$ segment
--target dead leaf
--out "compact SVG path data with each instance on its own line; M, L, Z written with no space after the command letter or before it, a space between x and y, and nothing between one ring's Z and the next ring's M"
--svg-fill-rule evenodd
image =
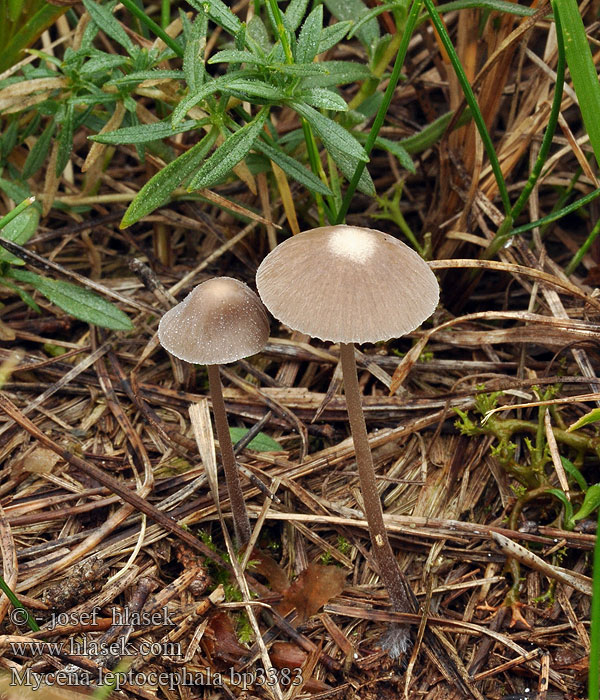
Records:
M283 615L287 614L291 609L296 608L300 623L305 621L313 615L330 600L341 593L344 587L347 574L347 570L334 566L325 566L313 563L303 571L284 593L283 598L277 609Z
M297 678L303 678L302 690L305 691L315 693L325 692L331 690L331 686L319 680L312 677L306 677L305 666L309 655L295 644L287 642L274 642L268 654L274 666L281 669L286 669L290 676L292 682ZM284 687L287 685L282 683Z
M239 644L237 636L232 622L226 613L217 613L211 619L201 642L209 655L231 663L237 660L248 653L248 649Z
M290 587L290 582L284 570L275 560L271 555L255 548L250 556L251 561L257 562L253 570L266 578L272 590L281 594Z
M13 469L13 473L17 474L23 471L41 474L46 474L51 473L54 467L61 458L54 452L46 448L35 447L29 454L27 454L14 465Z

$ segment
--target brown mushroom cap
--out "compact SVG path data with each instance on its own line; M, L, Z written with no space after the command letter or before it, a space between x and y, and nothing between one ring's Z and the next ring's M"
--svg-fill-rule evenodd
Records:
M219 277L207 280L193 289L183 301L169 311L161 318L158 329L159 341L166 350L178 358L191 363L204 364L218 364L232 362L256 353L264 348L269 334L269 323L265 308L256 294L244 283L229 277Z
M401 336L413 330L432 314L439 300L439 286L433 273L425 262L415 251L391 236L380 231L352 226L339 225L313 229L296 235L277 246L263 261L257 270L257 287L262 300L273 316L292 328L324 340L347 343L375 342Z

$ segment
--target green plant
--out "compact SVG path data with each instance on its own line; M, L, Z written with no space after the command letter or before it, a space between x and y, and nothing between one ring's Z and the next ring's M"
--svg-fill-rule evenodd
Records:
M51 4L43 0L0 0L0 16L2 20L0 24L0 44L3 48L0 57L0 72L7 70L23 57L23 50L33 44L43 32L47 29L67 10L67 6L59 6Z
M0 285L15 291L28 306L39 313L39 307L31 295L17 283L24 283L30 285L50 301L77 318L101 326L115 330L131 330L133 326L128 318L120 309L93 292L68 282L52 280L21 268L24 262L0 246ZM36 230L39 219L39 206L34 203L34 197L29 197L21 202L17 207L0 220L0 229L4 240L22 244L31 238Z

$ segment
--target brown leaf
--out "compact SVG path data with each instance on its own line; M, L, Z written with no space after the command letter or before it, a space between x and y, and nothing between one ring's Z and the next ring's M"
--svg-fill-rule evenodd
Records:
M203 641L205 647L211 656L217 657L226 661L231 662L235 661L248 653L248 649L239 644L237 636L232 622L226 613L217 613L210 621L204 636Z
M286 591L290 586L289 580L284 570L273 558L270 554L255 548L252 553L251 559L257 563L253 570L266 578L272 590L279 593Z
M54 467L61 458L54 452L46 448L36 447L16 463L13 467L13 473L17 474L23 471L35 473L46 474L51 473Z
M282 602L278 605L278 611L283 615L287 614L292 608L296 608L299 620L303 622L316 613L319 609L343 590L347 573L344 569L334 566L325 566L313 563L305 569L284 593Z
M295 644L287 642L274 642L268 654L274 666L280 669L285 669L290 675L290 679L292 682L297 679L303 678L303 683L302 690L314 693L325 692L331 689L331 686L319 680L312 677L306 679L303 669L308 657L307 653Z

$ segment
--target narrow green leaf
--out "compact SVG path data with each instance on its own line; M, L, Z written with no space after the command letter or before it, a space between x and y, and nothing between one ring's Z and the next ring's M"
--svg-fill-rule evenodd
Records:
M586 479L570 460L565 457L561 455L561 462L567 474L573 478L584 493L587 490L588 486Z
M230 172L232 168L244 158L250 150L263 127L268 113L267 109L263 108L253 120L239 129L224 142L202 165L190 184L189 189L199 189L213 185Z
M350 29L353 25L353 21L342 21L322 28L317 54L320 54L334 47L343 40Z
M356 21L369 11L368 7L360 0L325 0L325 3L330 12L340 21ZM357 33L357 37L369 52L371 52L379 40L380 36L379 27L377 19L373 18L361 27Z
M187 0L187 2L199 12L206 12L212 21L226 30L230 35L235 36L240 30L242 25L238 18L222 0Z
M108 73L116 68L123 66L129 62L128 57L109 54L103 54L99 56L94 56L83 65L78 74L83 77L88 77L99 72Z
M132 330L133 326L129 318L117 306L101 297L92 291L67 282L48 279L28 271L12 268L8 275L17 280L31 285L53 303L74 317L89 323L114 330Z
M183 64L183 69L190 92L192 93L199 89L203 83L205 78L204 57L208 22L206 13L202 12L197 15L192 26L190 34L185 45Z
M173 190L192 174L205 157L215 141L217 134L216 130L211 130L202 140L162 169L145 184L128 207L120 224L120 228L126 228L164 204L168 201Z
M437 6L438 12L442 14L464 9L484 9L526 17L534 15L537 9L502 0L453 0L452 2L444 3Z
M592 423L600 421L600 408L595 408L590 411L583 416L574 423L569 426L568 431L569 432L579 429Z
M30 206L22 212L15 218L4 226L0 233L0 237L21 245L25 244L35 233L37 229L39 221L39 212L36 207ZM22 260L5 249L0 247L0 262L4 262L20 266L25 264Z
M25 620L32 631L38 632L40 629L35 620L30 614L28 610L21 603L15 594L2 577L0 575L0 588L5 594L15 609L16 608L22 610L24 614Z
M447 52L464 95L478 130L496 180L505 215L510 213L511 206L504 176L486 124L474 94L470 83L444 23L441 19L435 5L432 0L422 0L441 41Z
M255 148L260 151L271 160L277 164L285 173L310 190L314 192L328 196L332 194L330 189L315 175L309 170L304 167L295 159L291 157L279 148L260 140L256 140Z
M330 90L323 88L309 88L296 95L297 98L316 108L338 111L347 111L348 108L346 103L340 95Z
M73 142L74 126L74 103L67 103L65 113L65 117L62 123L58 138L58 148L55 171L57 176L60 176L64 170L71 155Z
M268 65L267 60L248 51L244 51L235 49L228 49L219 51L209 58L208 63L210 64L227 63L243 63L254 64L264 66Z
M299 64L273 63L269 68L277 73L280 73L297 77L308 77L318 75L329 75L329 68L324 63L307 63Z
M248 74L244 71L236 71L205 82L193 93L189 94L178 103L171 116L171 123L175 125L182 120L187 112L210 95L222 90L226 90L230 83L235 80L237 76L245 76Z
M254 15L247 24L246 31L247 40L253 50L256 48L266 54L270 52L272 48L272 43L266 27L260 16Z
M375 147L387 151L396 157L399 161L403 168L414 174L416 170L414 163L407 150L400 142L390 140L384 137L378 136L375 140ZM360 133L356 136L361 143L365 143L368 135Z
M365 23L375 18L381 14L389 11L395 8L404 9L406 5L404 2L396 0L397 1L380 4L372 8L367 12L362 15L354 25L348 35L348 39L351 39L362 27Z
M372 77L370 69L366 65L350 61L321 61L318 65L325 69L322 74L304 77L302 81L302 86L307 88L312 87L325 87L352 83L366 80Z
M31 192L28 186L24 183L20 184L12 180L5 179L0 177L0 189L5 192L7 196L15 202L21 203L29 197L31 196ZM8 213L14 215L14 211Z
M121 144L128 144L145 143L170 137L180 133L186 132L198 126L197 120L187 120L173 127L170 120L149 124L142 124L130 127L126 127L113 131L87 137L91 140L99 143L116 145Z
M49 123L35 143L27 157L23 170L22 177L26 180L32 176L37 172L44 162L48 153L56 125L51 119Z
M567 530L572 530L574 526L573 515L573 508L571 503L564 492L558 489L549 489L547 492L557 498L563 504L564 508L564 525Z
M105 6L99 4L92 0L83 0L83 4L95 24L99 27L111 38L126 49L131 54L135 53L135 46L121 25L109 9Z
M282 451L283 449L280 444L264 433L260 432L248 443L247 448L253 450L260 452L271 451ZM233 444L242 439L249 431L247 428L230 427L229 430Z
M136 71L124 76L112 80L107 84L114 85L127 85L142 82L146 80L171 79L183 80L185 77L184 72L180 70L157 70L151 69L149 70Z
M68 8L66 6L58 7L45 2L39 4L38 9L34 9L28 16L26 21L19 27L17 32L11 37L7 44L3 45L0 54L0 72L4 71L15 64L24 57L23 50L35 43L36 39L47 29L55 23L56 19L66 12Z
M358 160L368 162L369 158L362 147L351 133L332 120L326 117L305 103L297 101L291 101L290 105L298 114L306 119L314 129L323 142L327 150L334 149Z
M359 162L356 158L354 158L332 146L327 146L327 149L334 161L346 179L350 181L352 178ZM364 168L358 181L357 188L362 193L372 197L376 196L376 190L368 170Z
M300 24L308 6L308 0L291 0L288 5L285 11L285 18L289 27L292 31L296 31Z
M19 286L12 283L5 277L0 277L0 284L12 290L16 294L17 294L24 303L36 313L41 314L41 310L37 303L36 303L31 295Z
M249 96L266 100L279 101L286 98L285 91L274 87L269 84L262 81L242 78L230 80L226 87L226 91L231 93L241 95L243 100Z
M312 62L318 52L323 22L323 5L317 5L308 16L303 24L299 34L296 49L296 63L308 63Z
M600 164L600 85L590 46L578 5L577 0L553 0L552 5L554 12L560 15L567 62L583 119L597 163Z
M585 495L583 503L578 511L574 514L572 519L575 522L586 517L595 511L600 505L600 483L589 487Z

